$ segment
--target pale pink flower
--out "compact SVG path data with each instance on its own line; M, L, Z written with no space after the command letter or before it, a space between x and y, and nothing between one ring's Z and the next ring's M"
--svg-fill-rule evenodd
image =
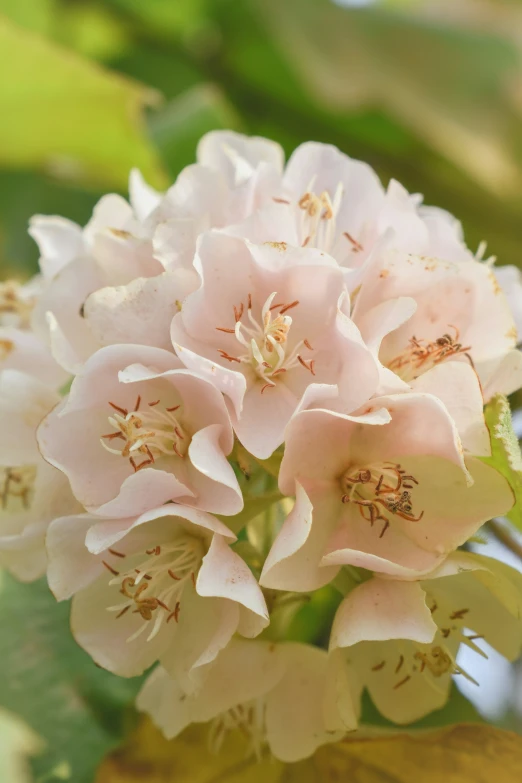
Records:
M299 146L290 157L281 180L279 190L271 192L271 198L265 199L258 210L241 223L228 229L234 234L247 237L255 242L269 241L284 241L294 245L318 248L333 256L346 271L346 278L351 291L360 283L362 272L373 254L384 248L391 248L410 253L438 255L455 262L472 258L463 241L460 226L451 215L441 210L422 207L422 196L409 194L400 183L392 179L385 190L377 175L368 164L352 159L332 145L308 142Z
M237 633L250 637L257 636L268 623L268 614L262 593L250 569L230 547L236 537L222 522L205 512L175 504L168 504L136 517L124 519L97 518L87 514L56 519L50 527L47 538L49 561L48 578L51 589L59 601L72 596L71 629L76 640L93 658L97 664L123 676L133 676L141 673L159 659L187 689L194 688L204 677L206 668Z
M202 137L197 150L197 163L186 167L180 174L149 219L157 224L153 240L155 255L167 269L180 268L192 268L198 235L212 228L223 228L231 224L236 224L252 214L263 204L271 202L271 197L279 191L284 158L282 149L278 144L266 139L246 136L230 131L213 131Z
M386 718L400 724L412 722L443 706L448 698L453 674L457 674L472 679L458 664L457 655L460 645L466 645L479 654L487 657L480 647L480 640L484 639L509 660L516 660L522 649L522 575L514 569L493 559L464 552L455 552L435 571L426 575L421 582L392 580L375 577L357 586L344 600L337 612L333 625L330 647L334 655L342 654L358 681L367 688L378 709Z
M201 238L195 263L202 279L200 289L188 296L172 324L172 339L178 355L189 369L204 375L225 394L236 433L247 449L260 458L268 457L283 441L285 427L296 409L323 400L337 385L347 411L357 409L374 393L378 380L377 364L353 324L341 309L345 292L341 270L333 260L320 251L268 244L258 246L218 233L208 233Z
M515 500L508 484L497 471L473 457L464 457L454 422L442 403L430 394L403 394L372 400L374 409L359 421L354 417L326 411L305 411L298 414L287 427L285 452L279 476L279 487L284 494L296 493L296 503L284 524L265 563L260 582L265 587L302 591L314 590L333 579L343 565L349 564L392 575L418 574L431 570L450 552L463 543L488 519L507 512ZM391 419L382 418L383 410Z
M56 363L44 342L31 332L31 322L33 311L41 289L41 278L35 277L23 285L12 279L0 283L0 370L10 369L24 372L37 378L47 385L58 389L65 384L69 375Z
M522 343L522 273L518 267L510 265L504 266L492 266L491 269L502 289L510 307L517 331L517 342Z
M239 730L248 738L250 751L260 757L268 750L281 761L294 762L311 756L319 746L341 739L346 731L356 728L357 718L350 691L340 695L334 694L328 654L322 649L299 643L276 644L262 641L246 641L237 638L217 658L204 683L204 687L189 694L162 667L158 667L149 677L138 696L137 709L149 714L167 738L173 738L191 723L209 722L210 747L218 752L229 731Z
M66 477L42 459L36 443L35 431L41 420L57 402L59 398L56 392L34 377L12 370L5 370L0 373L0 425L2 432L0 447L0 565L10 571L21 581L31 581L43 575L46 567L45 536L47 528L52 519L63 514L75 512L81 508L71 493Z
M516 348L517 332L509 306L495 275L487 264L473 260L461 263L452 263L435 258L407 255L392 251L379 254L367 268L353 307L352 316L366 341L376 347L382 364L408 383L435 367L449 360L466 362L476 369L486 401L497 393L509 394L522 386L522 355ZM412 315L412 299L416 307Z
M146 213L148 206L146 187L135 175L131 179L132 206L119 196L112 194L103 197L95 208L91 219L84 229L64 218L38 216L32 217L29 232L40 248L40 266L43 278L43 287L37 302L32 321L33 327L40 338L48 342L57 361L70 372L76 373L83 363L101 344L84 318L83 307L88 296L101 288L126 285L137 278L146 278L162 274L165 270L159 262L153 258L152 231L142 224L138 216Z
M172 353L151 347L127 345L115 345L101 349L90 358L73 382L69 396L44 420L37 433L43 456L67 475L74 493L84 506L101 514L124 516L135 515L173 499L199 508L229 515L237 514L243 506L242 496L232 468L226 458L233 446L233 433L222 395L209 383L185 370Z

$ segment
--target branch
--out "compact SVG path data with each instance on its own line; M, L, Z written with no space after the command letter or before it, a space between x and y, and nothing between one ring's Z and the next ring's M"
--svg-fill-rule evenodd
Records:
M489 529L498 540L512 552L522 560L522 545L506 528L503 524L495 520L491 520L488 524Z

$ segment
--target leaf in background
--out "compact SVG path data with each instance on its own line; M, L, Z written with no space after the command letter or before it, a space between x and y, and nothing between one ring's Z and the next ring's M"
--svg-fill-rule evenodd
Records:
M129 13L137 18L162 37L187 34L193 32L206 18L206 11L209 0L145 0L107 0L110 4Z
M522 744L518 735L488 726L466 724L410 736L404 732L349 740L320 748L312 759L288 766L274 760L245 758L246 742L240 733L229 735L219 755L208 752L206 739L208 728L193 725L174 741L167 742L149 720L144 720L124 746L110 755L101 765L94 783L136 783L141 780L150 783L417 783L490 783L495 780L505 783L519 783L522 775Z
M17 24L28 28L43 34L49 34L53 24L53 20L56 14L58 5L58 0L0 0L0 15L4 15Z
M219 88L209 84L201 84L185 92L151 117L150 126L152 136L171 174L175 177L182 168L194 162L197 144L204 133L217 128L227 128L238 129L240 122L233 109Z
M515 505L507 515L508 519L518 528L522 531L522 456L518 440L513 429L510 406L507 398L501 395L497 395L487 405L485 411L485 419L491 436L492 456L481 460L497 469L508 481L513 491L515 498Z
M29 729L27 725L16 716L0 708L0 780L6 783L31 783L32 779L28 758L40 752L42 748L42 744L38 737Z
M522 59L516 46L505 38L453 28L443 23L425 22L400 12L392 13L378 8L364 9L340 8L328 0L256 0L281 50L320 102L340 110L372 105L384 107L432 146L465 170L486 188L505 198L519 195L522 188L522 118L512 85L521 80Z
M155 152L147 137L142 112L145 105L153 102L157 95L149 89L91 63L0 17L0 165L21 168L31 167L50 171L72 180L101 184L107 187L126 189L129 170L135 165L152 185L161 187L166 183Z
M94 771L103 755L117 745L131 718L126 708L132 703L141 681L118 678L96 667L88 655L79 648L71 636L69 625L69 604L57 604L43 581L29 585L19 584L3 573L0 588L0 661L0 705L22 717L46 743L45 752L33 760L37 781L52 783L60 779L59 770L70 769L69 779L74 783L92 783ZM11 783L11 779L0 776L1 783Z

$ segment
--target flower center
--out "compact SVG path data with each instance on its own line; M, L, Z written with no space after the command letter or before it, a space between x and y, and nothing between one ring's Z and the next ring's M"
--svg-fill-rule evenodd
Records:
M338 183L333 199L326 190L318 194L313 191L315 177L312 178L306 191L297 202L298 213L297 228L298 237L302 246L315 247L335 256L338 242L348 240L352 253L360 253L365 249L352 235L346 231L339 236L337 226L337 216L343 199L344 191L342 182ZM292 202L287 199L274 197L276 203L291 204Z
M1 509L14 513L29 509L31 504L36 476L36 467L31 465L11 467L0 467L0 489Z
M138 395L134 410L130 411L111 402L109 404L115 412L108 420L115 431L101 436L101 443L107 451L128 458L135 472L154 463L156 459L164 455L171 456L184 457L188 449L190 438L184 430L175 414L181 406L164 407L159 399L147 403L147 408L140 410L142 399Z
M126 640L131 643L149 629L148 642L158 634L164 623L168 623L173 619L177 624L182 606L182 599L185 588L189 582L195 587L197 573L204 555L204 546L202 540L188 535L182 535L174 541L168 544L157 545L142 554L142 561L132 555L132 564L138 565L122 573L104 560L104 565L114 577L108 585L119 585L124 600L119 604L108 607L108 612L116 612L116 619L120 618L129 611L140 615L143 622L135 633ZM125 559L126 555L114 549L108 549L109 553L115 557Z
M456 644L455 650L460 643L464 643L480 655L487 657L484 652L473 642L484 637L478 634L466 635L463 631L469 620L469 608L463 608L455 609L438 605L437 601L427 593L427 602L431 607L431 612L438 625L439 641L433 644L424 644L414 643L403 649L411 649L411 654L406 653L390 659L384 659L369 668L373 672L379 672L392 666L393 678L393 690L403 687L416 676L420 674L431 675L436 679L448 674L454 675L459 674L474 683L478 684L465 670L456 663L455 658L446 645L452 642Z
M473 362L469 352L472 346L463 346L459 341L459 331L455 326L449 326L456 331L454 336L447 333L431 342L423 339L418 339L414 336L409 340L408 347L388 364L389 368L407 382L413 380L428 370L444 361L460 354L464 354L473 367Z
M211 752L217 754L220 750L227 735L233 731L240 731L248 740L247 756L254 755L260 760L267 743L266 734L266 723L265 719L266 707L264 700L259 698L238 705L221 714L214 718L209 727L208 743Z
M288 303L272 303L278 293L274 292L266 300L261 311L261 321L257 322L252 313L252 296L248 295L246 311L243 303L234 308L235 328L216 327L217 331L233 335L245 352L235 357L223 349L217 349L222 358L232 362L243 363L253 368L255 373L264 383L261 389L262 394L266 389L276 387L276 379L291 369L300 365L315 376L314 360L302 358L303 350L313 351L312 345L305 339L289 350L288 340L293 318L286 313L300 304L298 300Z
M390 516L396 516L411 522L418 522L423 518L424 510L417 516L414 510L411 490L419 483L414 476L406 474L399 463L383 463L366 467L350 469L345 473L341 480L341 484L345 494L341 497L343 503L353 503L358 506L361 516L373 526L375 522L379 521L384 523L379 536L381 539L390 525Z
M22 295L22 286L17 282L13 280L9 280L4 282L0 283L0 325L5 326L14 326L18 328L29 328L30 324L30 319L34 303L34 298L24 298Z

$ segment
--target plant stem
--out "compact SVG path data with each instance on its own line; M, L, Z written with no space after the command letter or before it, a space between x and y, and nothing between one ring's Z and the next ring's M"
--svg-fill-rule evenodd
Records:
M522 560L522 544L512 535L511 535L503 524L495 520L491 520L488 524L489 529L498 540L512 552Z

